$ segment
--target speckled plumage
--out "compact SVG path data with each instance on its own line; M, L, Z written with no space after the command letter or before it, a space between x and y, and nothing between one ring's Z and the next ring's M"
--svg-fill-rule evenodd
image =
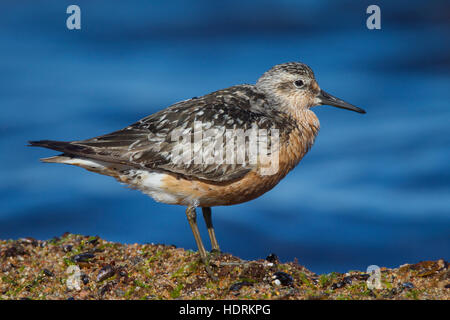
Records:
M69 142L41 141L31 143L64 152L61 156L53 157L43 160L47 162L58 162L77 165L91 171L115 177L120 181L149 195L158 201L174 204L205 206L226 205L240 203L253 199L274 187L301 159L312 145L319 129L319 121L308 108L291 108L297 98L289 96L292 84L291 78L295 79L299 76L309 77L315 83L313 71L307 66L299 63L287 63L275 66L262 75L256 85L245 84L222 89L206 95L179 102L120 130L90 139ZM174 141L171 135L176 129L193 140L195 121L199 121L203 130L218 128L225 142L225 130L247 130L256 126L257 129L279 129L280 138L280 166L274 176L263 176L249 173L257 171L258 164L246 162L242 163L226 163L225 159L211 164L205 163L184 162L177 158L174 149L179 145L178 141ZM215 137L202 139L202 147L208 146ZM157 176L152 173L159 173L165 176ZM280 81L286 77L289 81ZM273 79L281 79L274 83ZM270 138L268 147L270 151Z
M310 108L317 105L328 104L362 113L364 111L330 95L320 89L310 68L303 63L292 62L275 66L263 74L255 85L245 84L224 89L199 97L179 102L120 130L90 139L66 142L44 140L29 142L33 146L40 146L60 151L62 155L45 159L43 161L76 165L95 172L111 176L124 183L149 195L157 201L188 206L187 215L203 258L205 254L195 222L195 212L189 208L201 207L208 209L212 206L237 204L256 198L274 187L288 172L294 168L312 146L320 126L317 118ZM279 130L278 169L271 175L262 175L259 171L261 164L258 157L258 162L228 163L224 160L211 163L200 163L180 161L181 154L173 151L180 145L172 136L174 130L191 139L195 134L195 123L199 123L203 131L216 129L225 142L225 131L236 132L253 128L269 130L275 129ZM213 137L204 137L197 143L201 147L210 147L212 139L217 139L217 135ZM210 211L203 211L211 233ZM215 242L213 230L210 239ZM243 147L236 145L234 151ZM217 242L212 246L218 248ZM269 138L269 149L272 142Z
M151 115L123 129L101 136L85 140L74 141L69 143L48 141L41 141L40 143L69 155L73 155L127 166L138 169L143 169L174 174L187 179L202 179L208 181L222 182L236 179L248 173L252 168L249 164L228 164L224 163L204 164L184 163L173 159L172 149L177 145L178 141L172 141L171 132L176 129L182 130L183 134L194 134L194 121L201 121L203 130L218 128L218 130L244 130L251 129L254 124L259 129L266 129L277 128L282 129L280 139L281 143L285 143L290 132L297 127L295 119L270 106L265 98L264 94L258 91L256 87L251 85L240 85L217 91L202 97L191 99L177 103L168 108ZM202 145L207 145L210 141L205 139Z

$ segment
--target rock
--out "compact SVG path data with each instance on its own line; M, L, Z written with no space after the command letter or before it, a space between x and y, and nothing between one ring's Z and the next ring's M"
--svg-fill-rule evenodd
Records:
M115 269L110 265L106 265L100 270L98 275L97 276L97 282L100 282L111 277L115 274Z
M64 252L71 252L73 247L73 245L69 244L65 244L67 245L63 245L62 248Z
M71 257L71 260L75 262L86 262L90 259L94 258L96 256L93 253L89 252L86 252L82 253L75 255Z
M402 287L406 289L412 289L414 288L414 284L410 282L404 282L403 284L402 282Z
M12 257L21 256L29 253L25 250L22 245L16 244L3 251L2 254L5 257Z
M344 286L348 284L351 285L352 283L351 275L346 277L345 276L343 280L333 284L331 287L332 291L333 290L344 287Z
M94 246L96 246L98 243L99 238L97 237L94 238L88 241L88 243Z
M280 271L274 273L273 279L278 280L279 280L282 285L287 286L291 285L293 284L293 280L292 276L284 272L280 272Z
M270 263L278 263L279 261L279 260L276 254L272 253L268 255L265 260L269 262Z
M38 241L35 239L31 237L27 237L23 238L20 238L19 241L24 244L26 244L24 245L30 244L35 247L38 245Z
M43 273L47 276L49 277L53 277L54 275L54 273L47 269L43 269Z
M75 265L72 265L67 268L66 273L70 275L69 276L66 281L66 285L69 291L70 290L77 290L77 291L81 290L81 271L79 267Z
M84 285L87 285L89 282L89 276L83 273L81 275L81 279Z

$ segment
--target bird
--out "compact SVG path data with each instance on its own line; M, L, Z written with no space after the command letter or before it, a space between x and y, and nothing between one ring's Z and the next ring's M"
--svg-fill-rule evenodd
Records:
M93 172L113 177L120 182L149 196L159 202L184 206L186 215L197 245L200 257L206 264L208 254L202 241L198 227L196 209L201 207L211 244L211 252L221 252L212 222L212 207L233 205L246 202L257 198L273 188L297 165L313 145L320 128L319 120L311 109L316 106L327 105L362 113L366 111L326 92L320 88L311 67L301 62L289 62L275 65L261 75L255 84L240 84L179 102L146 117L120 130L85 140L65 141L43 140L29 142L29 146L43 147L59 151L59 155L41 159L45 163L60 163L78 166ZM245 150L258 145L265 145L271 151L252 154ZM250 142L248 132L263 132ZM197 157L205 148L211 157ZM227 157L234 154L244 154L238 162L236 157ZM214 134L204 135L208 130L213 130ZM235 137L242 143L231 143ZM274 165L275 170L269 170L268 164Z

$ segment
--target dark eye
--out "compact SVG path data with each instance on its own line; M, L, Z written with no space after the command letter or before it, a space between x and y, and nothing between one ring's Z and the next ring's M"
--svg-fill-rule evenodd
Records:
M296 80L294 83L296 87L300 88L304 86L304 82L301 80Z

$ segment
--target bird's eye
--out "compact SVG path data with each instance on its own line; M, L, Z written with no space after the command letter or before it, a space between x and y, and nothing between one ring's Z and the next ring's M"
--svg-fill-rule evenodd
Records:
M304 81L300 80L296 80L294 83L296 87L300 88L304 86Z

